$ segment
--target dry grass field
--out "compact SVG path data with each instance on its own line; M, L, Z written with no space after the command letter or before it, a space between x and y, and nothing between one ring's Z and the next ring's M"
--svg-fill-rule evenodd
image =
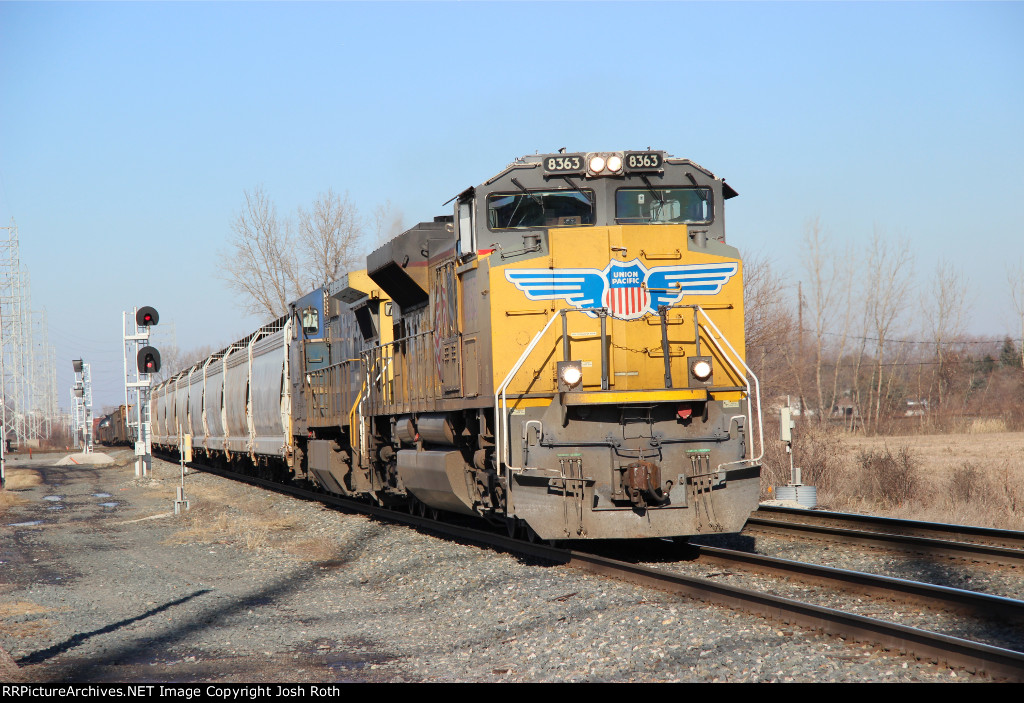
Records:
M39 606L33 603L22 601L0 603L0 627L7 636L15 637L21 639L37 635L42 632L47 634L54 625L54 621L47 618L36 618L26 621L24 620L25 616L32 616L50 612L50 609Z
M42 478L39 472L33 469L21 468L8 468L5 473L5 487L9 490L16 491L34 487L42 484Z
M173 543L236 543L254 551L272 544L291 542L285 535L299 528L298 521L291 516L282 514L272 506L273 500L269 494L262 494L255 490L240 503L236 486L225 484L217 484L206 486L196 486L190 489L189 497L197 503L195 508L188 511L185 516L187 527L173 535L169 541Z
M0 491L0 517L4 514L8 507L26 502L26 499L19 495L19 491L40 485L42 481L41 475L36 471L30 469L14 468L8 468L5 472L5 490Z
M972 426L962 433L864 437L826 428L806 427L798 432L794 445L794 457L803 470L804 483L818 486L819 506L834 510L881 514L893 517L1024 530L1024 432L989 432L987 426ZM783 446L766 427L767 447L762 496L771 497L770 486L787 484L790 465Z

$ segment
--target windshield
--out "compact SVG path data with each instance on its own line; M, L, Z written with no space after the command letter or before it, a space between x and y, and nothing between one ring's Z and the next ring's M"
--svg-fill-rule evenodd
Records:
M710 188L677 187L661 188L650 188L620 188L616 193L616 222L626 224L671 223L679 224L690 223L710 223L713 214Z
M312 335L317 333L319 329L319 312L316 308L308 307L302 311L302 323L303 331L308 335Z
M532 191L528 193L500 194L492 194L488 196L488 222L491 229L527 228L591 225L595 222L592 201L594 192L590 191L561 190L563 191Z

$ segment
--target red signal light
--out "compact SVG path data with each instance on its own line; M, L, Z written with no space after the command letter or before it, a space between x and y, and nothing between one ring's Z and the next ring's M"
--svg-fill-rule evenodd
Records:
M161 362L159 351L155 347L147 346L139 350L137 358L137 366L140 373L152 374L159 371Z
M158 324L159 320L159 316L155 308L149 306L145 306L137 310L136 317L137 326L147 327Z

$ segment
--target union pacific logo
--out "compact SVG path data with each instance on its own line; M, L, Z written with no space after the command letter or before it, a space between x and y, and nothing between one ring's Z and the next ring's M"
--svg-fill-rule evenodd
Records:
M612 261L603 269L525 269L505 270L506 279L513 284L531 300L565 300L576 308L584 310L607 308L611 316L617 319L632 320L657 312L659 307L672 305L678 302L686 295L714 295L719 293L726 282L739 271L738 262L728 262L656 267L648 269L637 259L627 262Z

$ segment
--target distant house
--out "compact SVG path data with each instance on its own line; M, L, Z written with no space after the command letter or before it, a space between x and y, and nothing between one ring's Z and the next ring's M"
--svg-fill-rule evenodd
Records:
M768 406L768 411L776 415L781 408L789 407L793 417L802 415L802 407L799 399L791 396L776 396L769 401ZM814 415L813 411L808 411L807 415Z
M859 418L860 414L858 408L851 398L845 397L836 401L831 410L830 415L830 419L839 420L848 420L852 418Z
M904 416L908 417L923 416L927 414L928 410L928 403L927 399L923 399L919 400L907 400L905 409Z

